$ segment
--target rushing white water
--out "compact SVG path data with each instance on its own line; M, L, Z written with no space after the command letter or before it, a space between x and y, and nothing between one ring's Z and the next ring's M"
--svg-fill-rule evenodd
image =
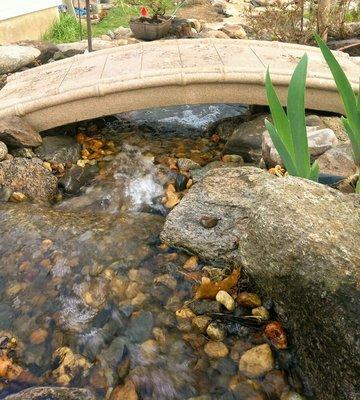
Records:
M98 212L104 211L116 214L122 211L141 211L154 205L155 200L161 196L164 192L163 183L162 178L152 160L142 155L139 149L128 145L124 145L121 151L103 172L94 184L87 188L82 196L70 199L62 203L59 208L65 210L86 210L91 209Z

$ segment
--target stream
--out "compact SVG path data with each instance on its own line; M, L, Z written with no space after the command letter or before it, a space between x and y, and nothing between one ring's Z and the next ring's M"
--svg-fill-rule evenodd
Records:
M270 377L250 380L238 373L239 358L247 349L265 342L260 327L232 322L227 323L227 334L223 342L230 351L226 357L209 357L203 349L209 339L202 333L196 332L186 318L181 319L176 312L191 302L203 269L220 269L200 260L198 268L190 272L183 267L191 255L161 243L159 237L168 209L163 203L167 185L179 179L178 172L172 168L174 158L189 158L203 166L219 158L222 143L208 137L189 138L177 136L166 138L149 133L121 130L118 125L108 123L101 130L101 138L115 141L116 153L98 162L99 171L93 180L76 195L64 195L62 200L50 207L28 204L2 203L0 213L1 237L0 246L1 265L0 274L0 349L6 349L7 359L12 360L5 376L0 378L0 399L30 386L65 386L91 389L98 399L121 399L110 394L115 387L131 381L130 392L139 399L169 400L174 399L242 399L246 400L287 399L300 399L305 397L283 397L282 393L292 391L307 394L306 386L292 350L274 351L275 365ZM243 389L233 394L230 389L240 383ZM271 299L263 299L263 304L271 311ZM244 279L240 284L244 290L248 282ZM241 310L241 316L250 310Z

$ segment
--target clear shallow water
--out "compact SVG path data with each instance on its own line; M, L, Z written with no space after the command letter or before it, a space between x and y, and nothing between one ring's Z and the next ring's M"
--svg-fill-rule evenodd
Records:
M207 395L214 399L232 399L228 389L232 379L238 375L238 360L241 353L250 347L265 341L253 328L243 327L236 335L228 335L224 342L230 350L229 357L211 360L203 350L208 339L176 319L175 312L192 298L195 279L200 279L201 274L190 274L182 268L189 256L179 251L161 245L158 238L167 211L160 202L165 184L174 177L174 172L160 164L156 167L153 162L164 156L192 156L203 165L221 153L216 145L205 139L162 140L144 138L140 135L118 134L119 141L126 144L114 160L104 165L94 183L80 195L66 200L51 209L40 208L36 206L7 204L0 207L0 223L2 234L0 245L0 337L16 337L17 344L9 355L23 371L10 379L0 379L0 399L27 386L46 385L65 385L91 388L100 399L107 398L113 388L130 379L134 382L140 399L188 399L195 396ZM277 367L292 372L288 377L297 390L302 386L292 354L285 352L277 360ZM244 390L243 399L257 399L278 398L266 394L266 390L260 382L257 390Z

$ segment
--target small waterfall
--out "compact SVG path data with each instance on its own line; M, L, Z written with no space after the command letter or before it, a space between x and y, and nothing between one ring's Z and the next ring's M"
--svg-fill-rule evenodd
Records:
M121 151L114 159L99 175L94 183L86 189L82 195L65 201L58 205L59 209L71 211L85 211L90 209L96 212L104 212L116 214L120 212L129 211L146 211L155 205L156 200L164 193L163 185L165 182L152 160L142 155L138 148L124 144Z

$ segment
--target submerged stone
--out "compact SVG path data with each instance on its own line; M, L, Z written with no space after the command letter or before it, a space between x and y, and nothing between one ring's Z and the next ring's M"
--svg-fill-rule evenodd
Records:
M5 398L7 400L36 400L40 399L63 400L96 400L95 396L90 390L86 389L69 388L61 387L35 387L33 388L26 389L16 394L10 395Z
M76 163L80 157L81 145L77 142L75 138L68 136L45 136L42 143L35 151L36 155L43 160L54 163Z

